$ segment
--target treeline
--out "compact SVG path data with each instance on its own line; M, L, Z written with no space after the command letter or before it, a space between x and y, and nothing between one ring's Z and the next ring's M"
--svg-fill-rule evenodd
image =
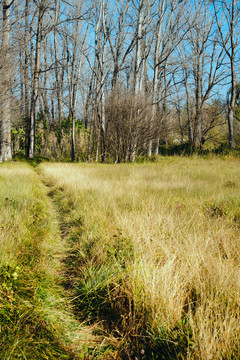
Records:
M93 0L89 1L77 0L2 0L0 78L0 161L11 159L13 152L24 152L30 159L37 155L57 159L109 161L135 161L139 154L146 156L157 155L161 146L181 145L193 151L205 148L213 149L225 143L231 150L240 144L240 125L239 121L240 93L237 79L238 74L240 23L240 3L236 0L195 0L190 2L186 0Z

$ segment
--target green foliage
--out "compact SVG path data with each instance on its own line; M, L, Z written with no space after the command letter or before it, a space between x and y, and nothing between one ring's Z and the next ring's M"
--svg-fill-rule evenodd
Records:
M25 130L22 128L14 129L13 127L11 130L12 134L17 135L17 134L22 135L26 136L25 135Z
M224 156L230 156L239 157L240 155L240 147L238 144L232 151L229 147L228 143L222 143L214 150L213 154Z
M0 291L0 298L1 302L0 309L0 323L1 327L0 336L0 355L1 359L44 359L48 358L55 359L68 359L72 358L67 353L63 346L55 336L54 330L47 321L41 310L42 300L41 294L36 290L37 284L36 274L31 273L27 270L26 265L21 267L8 265L5 265L0 268L0 278L1 282ZM44 274L39 274L41 278Z
M13 153L12 159L17 162L23 162L27 160L27 158L25 154L24 155L24 151L20 151L18 152L14 154Z
M231 223L235 223L240 226L240 203L239 199L233 198L229 198L224 200L218 201L213 201L205 204L205 209L208 216L225 219ZM230 189L236 187L235 183L231 182L232 181L228 181L223 184L223 186Z
M197 149L192 146L188 143L181 144L175 145L161 145L159 148L159 154L165 156L192 156L197 155L201 157L220 155L221 156L230 156L239 157L240 155L240 147L236 146L234 150L230 150L229 145L227 139L226 142L222 143L216 147L214 148L209 148L205 146L205 147L201 149ZM140 156L137 160L137 162L143 163L148 161L147 157L145 156ZM151 161L151 157L148 162L154 162L155 162L157 158L153 157L153 161Z
M183 143L185 144L169 145L161 145L159 148L159 153L160 155L169 156L173 156L178 155L178 156L182 155L187 156L191 155L195 152L193 147L188 143Z
M136 163L153 163L157 162L158 157L156 155L152 155L149 157L148 157L145 155L139 155L136 160Z

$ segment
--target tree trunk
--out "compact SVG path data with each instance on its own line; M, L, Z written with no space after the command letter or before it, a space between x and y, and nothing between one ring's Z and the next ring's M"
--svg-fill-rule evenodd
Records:
M36 40L35 63L33 82L33 87L32 91L31 104L30 126L29 137L29 150L28 154L30 159L34 157L35 155L35 132L36 122L37 102L39 86L40 67L41 55L42 33L42 24L44 12L44 10L42 6L40 6L39 9L38 20Z
M164 83L163 100L163 108L162 106L163 112L163 119L164 137L164 142L166 146L168 143L168 132L167 115L167 101L168 91L167 74L167 68L168 66L167 61L165 61L164 66Z
M10 12L11 0L2 0L3 10L3 23L2 46L2 57L3 61L2 78L2 101L0 131L0 162L9 160L12 158L11 141L11 93L10 89L11 77L10 61L9 57L10 39Z
M62 126L63 112L62 105L63 101L62 96L62 81L60 73L59 64L59 52L58 47L57 28L56 29L59 16L59 11L58 2L59 1L55 0L55 19L54 38L54 42L55 62L55 71L57 90L58 111L60 134L60 139L62 135Z
M99 120L100 130L100 142L101 158L102 162L105 162L106 148L106 143L105 145L106 138L105 107L105 86L106 76L105 51L106 44L107 40L106 25L106 17L104 1L101 0L99 14L97 21L95 32L95 57L97 64L96 66L97 70L97 86L96 84L97 92L97 115Z
M29 0L26 0L25 7L25 28L24 41L25 53L24 74L24 85L25 107L25 115L24 113L25 121L25 153L28 157L29 141L30 117L30 113L29 92Z
M76 115L74 109L72 112L72 131L71 144L72 144L71 159L73 161L75 161L75 129Z
M90 162L91 158L91 153L92 139L93 123L93 118L90 123L89 135L88 144L87 161Z
M43 88L41 91L42 98L43 102L44 120L44 127L47 128L50 124L50 113L48 101L47 86L47 85L49 82L47 67L47 62L48 58L47 54L48 48L47 38L43 44L44 46L44 66L45 70L44 75L44 81Z
M196 55L197 59L196 58L196 63L195 86L195 105L196 109L194 129L194 144L198 146L201 146L202 131L202 126L201 107L200 102L201 104L201 78L202 80L201 71L201 61L199 51L199 35L197 32L197 51Z
M188 82L188 76L187 71L188 70L184 69L184 84L186 95L187 119L188 136L188 140L191 148L193 144L193 135L191 119L190 106L189 99Z
M236 20L236 2L237 1L233 0L231 6L232 7L231 12L230 28L231 44L231 55L230 59L231 65L231 96L229 106L228 117L229 139L229 146L231 150L235 147L234 128L234 113L236 102L236 86L237 84L236 79L235 58L235 53L237 44L235 42L235 32L234 23Z
M136 53L134 73L134 89L135 95L137 95L141 89L141 83L142 85L141 76L141 72L140 70L142 61L141 57L142 51L142 39L143 35L142 33L143 29L144 13L144 2L145 1L141 0L139 4L138 22L137 26L136 43Z
M229 145L230 149L233 149L235 147L234 130L234 112L236 100L236 81L235 62L234 55L231 59L231 95L229 107L228 112L228 118L229 138Z

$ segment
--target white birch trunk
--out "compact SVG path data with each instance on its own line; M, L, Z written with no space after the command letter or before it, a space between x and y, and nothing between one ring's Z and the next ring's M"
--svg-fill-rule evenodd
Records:
M235 42L235 32L234 23L236 20L236 0L232 0L231 9L230 29L231 51L231 55L230 59L231 65L231 94L229 106L228 117L229 139L229 146L232 150L235 146L234 125L234 111L236 103L236 87L237 83L236 79L235 58L236 48L237 44Z
M0 162L9 160L12 158L11 141L11 93L10 89L11 77L11 70L9 54L10 48L10 12L11 0L2 0L3 12L3 23L2 46L3 65L2 72L2 85L1 113L0 122Z
M159 97L158 90L158 85L159 63L159 56L162 38L163 22L162 24L161 18L162 10L165 6L165 0L159 3L159 12L158 17L159 15L158 24L158 28L157 32L155 49L154 54L154 65L153 86L153 101L152 108L151 125L150 123L151 129L153 128L156 118L156 117L158 106ZM148 148L148 156L149 158L152 154L152 146L153 144L152 139L149 141ZM159 139L158 137L155 151L155 155L159 155L158 154L158 149L156 154L156 150L159 146Z
M26 127L25 136L25 153L27 156L28 152L28 139L30 123L30 108L29 91L30 87L29 82L29 0L26 0L25 7L25 33L24 44L25 50L24 48L25 53L24 62L24 90L25 104L24 109L25 107L25 112L24 114Z
M36 39L35 62L33 78L32 90L31 101L30 126L29 133L29 151L28 155L30 159L34 158L35 154L35 134L36 120L37 106L37 102L39 86L40 67L41 61L41 56L42 34L42 24L44 12L44 8L41 6L39 6L38 17L37 32Z
M55 18L54 37L54 42L55 62L55 72L57 88L57 93L58 109L58 113L60 129L60 135L61 137L62 127L63 112L62 105L63 101L62 96L62 84L59 66L59 53L58 44L57 27L57 23L59 19L60 4L59 4L58 0L55 0Z
M144 0L141 0L139 4L139 9L137 25L136 44L136 53L134 75L134 91L136 96L141 90L141 83L142 85L141 76L141 66L142 60L141 56L142 52L142 38L143 34L142 33L143 29L144 13Z

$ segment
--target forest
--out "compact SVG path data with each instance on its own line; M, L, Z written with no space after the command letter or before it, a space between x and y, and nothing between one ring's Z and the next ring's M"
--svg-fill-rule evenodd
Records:
M55 160L114 162L133 162L140 158L151 158L159 154L179 152L186 154L204 151L221 152L240 148L240 92L238 79L239 67L240 3L236 0L90 0L1 0L0 39L1 44L0 67L0 161L5 161L17 155L23 155L31 159L38 156Z

